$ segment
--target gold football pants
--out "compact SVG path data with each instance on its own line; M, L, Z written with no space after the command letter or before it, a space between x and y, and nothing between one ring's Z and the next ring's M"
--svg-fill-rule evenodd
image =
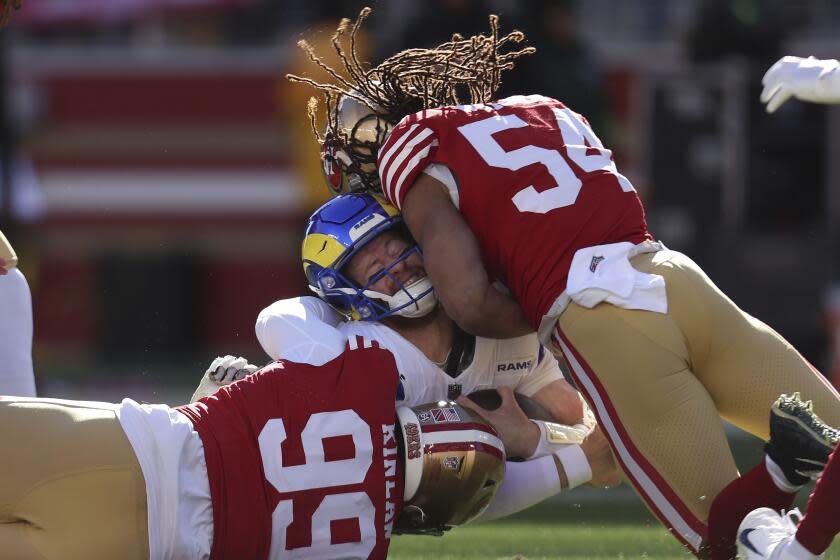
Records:
M5 560L38 559L88 560L97 559L148 559L147 517L145 485L140 466L112 408L104 404L45 399L0 397L0 557Z
M668 314L624 309L603 302L590 310L572 302L557 320L552 350L567 361L572 376L594 410L628 479L656 516L695 552L705 534L709 509L715 496L738 475L720 417L766 441L769 436L769 408L779 394L800 391L803 398L813 400L816 413L829 423L840 426L840 397L823 378L779 333L743 311L721 292L693 261L681 253L669 250L635 256L631 262L637 270L662 275L667 285Z

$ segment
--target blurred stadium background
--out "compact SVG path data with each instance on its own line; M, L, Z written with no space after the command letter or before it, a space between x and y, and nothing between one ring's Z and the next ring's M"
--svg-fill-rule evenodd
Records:
M468 34L487 30L487 13L500 13L503 30L522 29L539 52L506 75L502 93L540 93L557 97L587 117L647 203L650 230L670 247L686 251L743 307L775 327L838 384L840 374L840 109L790 102L770 118L758 101L761 74L782 54L840 57L840 0L447 0L363 2L331 0L26 0L0 37L0 226L16 247L33 292L35 319L34 359L41 396L110 400L124 396L176 405L186 400L213 356L240 353L256 364L266 360L252 333L257 312L274 300L305 293L298 252L305 218L326 196L304 106L312 91L282 79L289 71L318 75L294 44L303 37L324 48L340 17L354 17L365 3L375 8L361 49L374 61L407 46L427 46L447 39L452 31ZM597 509L637 523L649 523L636 502L619 492L593 497ZM743 462L751 462L758 444L735 437ZM617 547L614 557L637 557Z

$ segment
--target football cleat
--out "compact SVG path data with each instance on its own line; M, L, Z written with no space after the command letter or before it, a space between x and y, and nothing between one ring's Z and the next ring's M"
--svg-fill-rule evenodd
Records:
M825 424L813 411L811 401L803 402L797 392L791 396L781 395L771 407L770 420L770 439L765 446L765 452L782 470L789 482L794 485L802 485L817 478L824 468L829 456L840 441L840 431Z
M785 558L785 552L790 542L794 540L798 523L801 518L799 510L795 509L783 514L769 508L759 508L747 514L740 524L737 534L737 559L742 560L781 560Z

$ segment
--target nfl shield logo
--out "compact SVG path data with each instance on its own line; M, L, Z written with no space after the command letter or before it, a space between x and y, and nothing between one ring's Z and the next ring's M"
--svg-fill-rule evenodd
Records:
M604 260L604 257L600 256L593 256L589 267L590 272L594 273L599 263Z
M459 457L455 456L446 456L442 462L443 468L450 470L458 470L461 462Z

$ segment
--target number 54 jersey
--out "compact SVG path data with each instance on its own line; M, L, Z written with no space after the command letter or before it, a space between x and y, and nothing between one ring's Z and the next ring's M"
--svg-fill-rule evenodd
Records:
M395 396L399 380L393 357L388 351L359 344L359 349L347 349L335 359L321 366L279 361L195 403L179 408L193 423L203 442L213 509L212 559L386 558L392 526L402 507L403 477L395 436Z
M455 106L426 110L405 117L393 130L377 154L381 184L386 197L401 210L406 195L422 171L446 184L451 198L477 238L489 275L503 282L517 299L535 330L556 299L565 290L569 267L575 252L581 248L624 241L639 243L651 238L647 231L643 207L631 183L615 167L610 150L606 149L584 119L558 101L541 96L513 96L493 103Z

